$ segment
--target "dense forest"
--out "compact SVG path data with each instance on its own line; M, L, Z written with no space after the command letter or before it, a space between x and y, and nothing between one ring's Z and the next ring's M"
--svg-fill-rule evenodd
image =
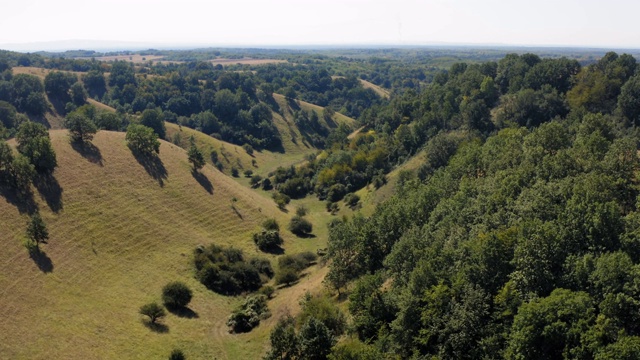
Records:
M106 62L89 59L98 53L38 54L0 53L0 138L16 137L21 155L14 158L5 142L0 149L0 185L25 189L35 172L50 173L56 166L45 129L30 122L47 111L48 101L66 116L68 128L81 116L95 128L124 131L132 123L150 127L160 138L165 138L165 120L250 149L282 151L282 138L272 119L280 110L273 94L281 94L292 104L299 99L325 108L321 113L299 109L294 116L295 125L309 132L319 152L290 167L279 167L267 176L274 199L313 196L326 202L327 216L336 211L338 202L357 204L357 189L383 187L391 172L417 156L421 162L416 171L400 170L393 195L377 206L370 217L354 212L352 216L330 217L328 246L322 260L330 266L325 283L334 296L307 296L301 300L302 313L296 318L283 316L271 332L268 359L636 359L640 358L640 217L638 197L638 147L640 143L640 75L636 58L629 54L549 54L459 51L457 62L450 62L451 51L386 50L222 52L215 50L165 53L151 50L142 55L165 55L169 61L133 63L125 61ZM240 268L223 249L213 246L196 254L197 276L205 285L222 293L242 293L243 287L226 289L205 259ZM277 58L287 62L254 66L237 64L225 66L210 63L211 56ZM357 119L359 131L340 123L325 129L335 111ZM33 75L13 73L12 69L27 66L51 69L43 81ZM89 97L117 109L116 113L102 113L86 104ZM257 270L247 288L257 290L265 281ZM390 91L389 98L364 85L368 82ZM260 264L273 276L272 267L260 259Z

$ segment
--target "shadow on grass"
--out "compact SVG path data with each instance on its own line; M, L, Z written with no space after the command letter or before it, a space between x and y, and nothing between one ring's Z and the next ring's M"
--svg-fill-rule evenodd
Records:
M184 318L190 319L199 318L199 316L196 312L191 309L187 307L181 307L179 308L167 308L169 312L179 317Z
M134 156L138 163L144 167L145 171L157 181L161 187L164 186L164 180L166 180L168 176L168 173L161 159L155 154L148 154L133 150L132 152Z
M34 177L33 182L34 185L51 210L55 213L58 213L63 207L62 198L62 194L63 190L60 185L56 178L51 174L39 174Z
M242 220L243 220L243 216L242 215L237 208L233 205L231 207L236 215Z
M305 238L303 239L312 238L316 238L317 236L313 234L299 233L293 233L299 238Z
M33 214L37 210L37 206L34 200L33 194L30 189L25 192L20 192L13 188L2 186L0 186L0 196L5 198L8 203L16 207L21 214L27 213L28 214Z
M46 253L37 247L29 253L31 258L38 267L40 271L44 273L48 273L52 272L54 267L52 261L46 254Z
M285 253L285 251L282 247L278 246L272 246L267 248L261 249L260 250L266 253L276 255L281 255Z
M169 329L167 325L161 323L155 322L151 322L147 320L141 320L144 325L149 329L154 332L159 333L168 333Z
M213 186L209 179L202 173L198 171L192 169L191 173L192 175L195 179L209 194L213 194Z
M90 162L103 166L103 159L100 150L96 146L91 143L81 142L82 143L76 142L72 142L71 145L73 149Z

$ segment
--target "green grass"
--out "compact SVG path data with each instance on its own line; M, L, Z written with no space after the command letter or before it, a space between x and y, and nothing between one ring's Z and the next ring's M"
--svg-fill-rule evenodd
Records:
M52 190L43 190L50 203L34 188L34 200L48 226L51 237L49 243L41 246L45 254L39 261L32 260L21 243L28 216L0 195L0 213L2 217L0 234L0 318L0 355L13 359L53 359L119 358L136 359L166 358L173 348L182 348L188 358L250 359L259 358L267 349L269 329L277 320L277 315L289 311L295 314L299 297L306 291L320 287L326 268L313 267L296 286L279 290L269 306L274 315L251 333L236 335L227 334L226 317L242 299L220 296L206 289L194 279L191 254L196 245L214 243L242 248L250 256L258 253L250 237L266 217L275 217L284 228L293 212L282 213L268 197L252 191L208 165L202 171L205 180L200 183L193 177L184 149L162 141L159 167L165 169L166 176L152 176L134 157L126 146L123 133L101 131L94 138L96 150L92 157L80 154L69 145L66 131L52 131L51 135L59 165L53 175L61 191L60 196L54 196ZM164 321L167 332L155 332L145 326L137 309L144 303L160 300L162 286L171 281L183 281L193 289L194 297L189 307L197 314L197 318L182 318L170 313ZM292 253L326 246L326 238L299 239L283 230L285 252ZM52 264L46 272L38 267L48 261ZM212 193L206 191L207 181L211 183ZM314 221L314 233L320 229Z

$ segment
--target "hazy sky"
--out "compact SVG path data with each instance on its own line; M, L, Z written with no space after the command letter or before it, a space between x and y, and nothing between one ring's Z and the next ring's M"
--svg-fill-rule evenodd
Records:
M404 44L408 45L442 43L526 45L556 45L640 48L640 29L637 19L640 14L640 1L634 0L361 0L227 0L223 1L179 0L1 0L0 7L4 15L0 25L0 44L42 42L79 39L145 42L156 44L264 45L369 44Z

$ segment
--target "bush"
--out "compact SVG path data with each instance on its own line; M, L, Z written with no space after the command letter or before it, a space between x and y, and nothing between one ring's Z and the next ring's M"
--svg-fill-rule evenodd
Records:
M345 204L352 208L353 208L357 205L360 200L360 197L356 194L352 193L348 193L344 198Z
M230 327L230 331L236 333L248 332L259 324L261 319L268 317L270 315L267 306L267 296L260 294L248 297L243 304L230 315L226 324Z
M262 184L261 186L263 190L267 191L272 189L273 187L271 180L269 178L265 178L264 180L263 178Z
M290 201L290 197L284 194L278 192L274 192L276 193L273 193L272 197L274 200L279 209L284 210L289 203Z
M302 217L308 214L308 210L305 206L301 205L296 208L296 215Z
M249 144L246 144L242 145L242 147L249 155L253 155L254 151L253 147Z
M264 295L269 299L271 299L272 298L274 293L275 293L275 289L271 286L265 286L261 288L259 292Z
M304 236L310 234L312 231L312 224L307 220L300 216L297 215L292 218L287 229L298 236Z
M266 230L279 231L280 229L279 225L276 220L277 219L272 218L268 218L262 223L262 227Z
M265 251L271 250L276 248L282 245L283 241L279 234L278 230L267 230L263 229L258 233L253 234L253 240L260 250Z
M298 272L297 272L293 269L286 268L278 272L275 278L275 282L277 285L284 284L288 286L292 283L298 280L299 278Z
M186 358L183 352L184 351L182 351L178 349L174 349L171 353L169 357L169 360L185 360Z
M317 255L311 252L304 252L293 255L286 255L279 258L278 265L279 269L285 269L289 268L295 270L293 271L299 272L310 266L314 262L317 260Z
M250 184L252 188L257 188L260 184L261 180L262 182L262 177L259 175L253 175L250 180Z
M237 177L239 176L238 169L234 167L232 167L231 170L231 174L233 177Z
M163 307L156 303L157 302L153 302L144 305L140 308L139 313L143 315L148 316L151 323L155 323L157 320L166 316L166 312Z
M250 178L252 177L253 173L254 172L250 169L248 169L243 172L243 173L245 177Z
M192 299L192 293L188 286L181 282L171 282L164 286L162 293L162 297L164 305L168 308L179 308L186 307Z
M336 202L339 201L346 195L347 191L346 187L342 184L335 184L330 187L327 194L327 199L332 202Z

